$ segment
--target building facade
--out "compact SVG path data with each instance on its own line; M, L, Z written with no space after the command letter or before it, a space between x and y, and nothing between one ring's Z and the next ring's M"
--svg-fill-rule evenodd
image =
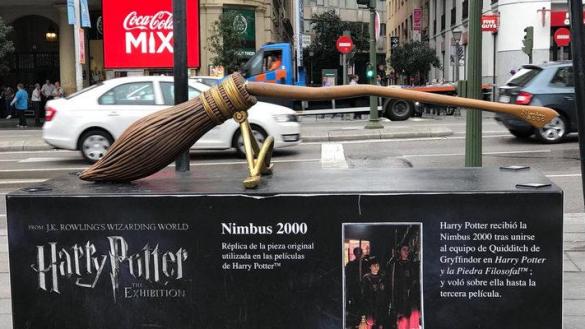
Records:
M529 63L529 57L522 50L526 27L533 27L533 40L532 63L537 64L564 59L571 59L570 47L560 48L554 43L554 33L561 28L569 28L567 2L562 0L482 0L482 11L484 15L499 15L499 33L482 32L482 78L485 83L496 82L497 86L502 84L523 65ZM429 0L427 5L423 0L388 0L389 36L399 36L402 40L416 40L418 36L413 29L410 17L415 8L422 8L424 21L427 25L429 47L434 48L442 66L431 70L429 80L436 82L453 82L465 78L467 71L468 16L469 0ZM457 47L454 43L453 31L462 33ZM427 39L423 33L421 40Z
M0 17L8 24L15 28L9 37L15 43L15 52L10 60L11 72L6 76L0 78L0 83L10 84L43 82L47 79L54 81L60 80L66 94L76 91L75 64L73 26L68 24L66 1L59 0L23 0L16 3L11 0L0 0ZM212 55L206 45L213 24L222 12L229 10L238 11L246 20L246 26L254 30L249 39L251 49L256 49L264 43L271 41L293 41L294 14L293 1L279 0L199 0L200 20L200 66L191 70L191 74L206 75L210 73L210 60ZM117 76L170 73L171 69L109 69L104 67L103 52L103 21L102 4L101 0L88 0L92 27L85 29L85 40L86 63L82 65L83 86L86 86L100 80ZM55 34L54 38L48 38L50 32Z

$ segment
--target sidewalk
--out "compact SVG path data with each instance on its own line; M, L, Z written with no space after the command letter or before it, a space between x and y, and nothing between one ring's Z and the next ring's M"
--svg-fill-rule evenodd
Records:
M318 119L313 116L306 116L301 119L301 135L304 142L321 142L344 141L372 139L387 139L433 137L440 137L449 136L454 133L451 129L444 127L418 127L414 125L403 122L393 122L386 119L381 119L380 122L384 127L383 129L366 129L367 120ZM0 119L0 130L5 131L0 141L0 152L17 151L34 151L49 150L53 148L45 143L42 138L42 128L30 126L24 129L16 127L18 120L14 119ZM29 124L32 122L29 117Z

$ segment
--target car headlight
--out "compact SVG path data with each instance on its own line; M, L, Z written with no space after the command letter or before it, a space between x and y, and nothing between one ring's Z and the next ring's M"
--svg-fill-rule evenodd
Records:
M296 114L280 114L278 115L273 115L273 118L278 122L298 122L298 118Z

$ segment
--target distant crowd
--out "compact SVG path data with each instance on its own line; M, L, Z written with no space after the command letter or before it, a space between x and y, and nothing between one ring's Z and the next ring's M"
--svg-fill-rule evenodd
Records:
M63 90L58 80L53 83L47 79L42 86L38 83L30 84L26 86L22 83L16 84L16 91L10 86L4 86L0 87L0 118L12 119L14 116L19 118L18 128L24 128L28 127L25 115L25 111L32 110L34 113L34 122L35 126L41 126L44 118L44 110L46 102L51 99L60 98L64 96Z

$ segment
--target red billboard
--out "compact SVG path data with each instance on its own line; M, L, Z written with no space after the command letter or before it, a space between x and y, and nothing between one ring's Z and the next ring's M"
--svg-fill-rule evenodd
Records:
M106 69L123 68L173 68L173 25L172 0L143 1L137 0L103 0L103 29L104 51L104 65ZM199 0L186 0L187 10L187 27L188 67L200 67L199 30Z
M567 11L551 11L551 27L568 26L570 25L570 19L569 12ZM585 23L585 16L584 18L584 25ZM584 13L585 15L585 10Z
M495 15L491 14L493 15L482 15L481 20L481 30L484 32L490 32L494 33L498 32L499 26L499 15Z

